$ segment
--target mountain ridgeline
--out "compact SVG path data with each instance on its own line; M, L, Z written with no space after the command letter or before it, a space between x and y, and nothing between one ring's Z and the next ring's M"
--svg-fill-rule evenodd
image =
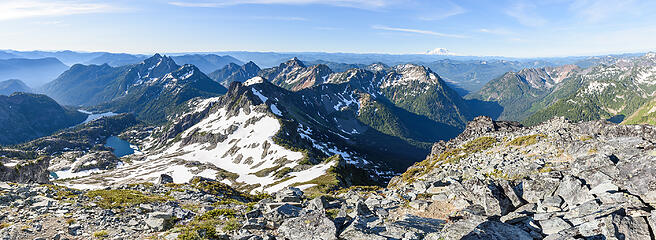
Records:
M171 114L187 100L197 97L211 97L221 95L227 91L224 87L210 79L193 65L178 66L172 58L157 54L137 64L118 67L112 67L106 64L102 65L75 65L56 79L44 86L41 90L63 104L81 106L97 111L134 112L139 119L153 123L162 123L166 121L167 114Z
M28 86L32 88L39 87L54 79L69 67L56 58L48 57L49 58L26 59L20 58L0 59L0 80L13 79L20 79Z
M95 112L131 113L146 126L155 126L147 130L140 126L125 135L149 148L142 150L146 158L134 157L130 178L116 182L101 179L128 174L124 168L103 168L104 174L80 175L70 183L109 184L151 180L153 171L171 173L176 181L187 181L185 171L225 181L241 190L271 192L287 186L307 185L318 191L357 184L383 183L426 155L435 141L452 139L462 131L466 122L478 114L472 104L480 101L464 100L435 73L423 66L406 64L389 67L382 64L374 64L335 73L326 65L320 64L309 66L295 58L272 68L261 69L251 61L241 66L232 63L206 76L199 68L188 64L180 66L172 58L157 54L138 63L119 67L107 65L75 65L41 90L67 105L76 105ZM101 146L85 155L97 157L107 155ZM81 173L62 172L58 176L68 176ZM66 153L74 150L61 150L69 156L83 153ZM92 132L81 129L77 132ZM171 166L165 170L160 166Z
M0 95L0 134L0 145L8 145L20 143L40 137L49 135L60 129L70 127L82 122L87 118L86 114L73 110L66 109L50 98L44 95L25 93L19 92L8 96Z
M448 125L455 128L463 128L467 120L481 114L496 116L500 112L499 106L479 100L464 100L437 74L425 67L411 64L398 65L391 67L381 64L375 64L353 68L340 72L333 72L327 65L319 64L309 66L297 58L293 58L275 67L263 69L251 62L241 66L231 64L208 75L226 87L232 82L243 82L252 77L258 76L280 87L297 92L317 86L329 84L338 84L347 82L361 91L385 101L397 108L417 115L424 116L434 121ZM449 131L445 131L445 136L450 135Z
M208 77L218 82L225 87L227 87L233 82L243 82L251 78L256 76L261 70L256 64L251 61L241 66L234 63L230 63L224 67L208 74Z
M33 90L20 80L16 79L8 79L10 80L0 81L0 95L10 95L16 92L26 92L28 93L33 91Z
M649 122L649 119L643 119L642 115L649 112L649 103L656 93L656 56L653 52L645 55L628 58L617 58L612 61L608 59L602 63L584 69L573 65L568 65L553 67L524 69L520 71L507 73L503 76L489 82L478 92L470 94L465 98L496 102L504 108L499 119L521 121L525 124L534 125L545 121L557 116L561 116L576 122L603 119L618 123L636 123ZM635 114L631 121L625 119Z

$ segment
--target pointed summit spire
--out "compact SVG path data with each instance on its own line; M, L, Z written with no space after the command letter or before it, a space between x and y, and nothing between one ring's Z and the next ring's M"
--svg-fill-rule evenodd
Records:
M243 65L242 67L246 72L253 73L255 74L261 70L259 66L257 66L254 62L250 61L249 62Z
M286 62L281 64L283 66L297 66L305 68L306 67L304 63L296 57L293 58Z

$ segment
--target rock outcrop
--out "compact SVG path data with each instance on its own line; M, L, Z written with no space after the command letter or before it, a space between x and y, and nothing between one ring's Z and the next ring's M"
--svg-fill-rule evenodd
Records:
M617 237L625 239L653 239L653 230L649 226L654 224L652 217L656 203L656 192L652 185L656 183L656 173L653 166L656 161L656 127L643 125L617 125L604 121L572 123L562 118L556 118L534 127L526 127L510 122L496 122L484 117L479 117L468 124L467 129L458 137L448 142L437 143L425 161L416 164L401 176L392 180L390 187L398 191L424 214L438 208L450 221L437 236L446 239L470 238L481 239L567 239L577 237L611 239ZM514 229L513 234L500 234L513 237L499 238L496 234ZM505 225L504 230L480 230Z
M35 160L17 160L7 159L4 157L0 157L0 181L4 182L25 183L49 183L49 177L50 177L48 169L50 158L46 157L42 157Z

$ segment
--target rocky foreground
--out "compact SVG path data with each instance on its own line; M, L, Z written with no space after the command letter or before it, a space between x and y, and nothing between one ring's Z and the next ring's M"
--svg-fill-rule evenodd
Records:
M353 187L319 195L308 195L293 187L271 194L250 195L239 192L222 183L197 177L185 184L173 184L168 176L162 175L157 183L135 184L96 190L76 190L54 185L0 183L0 239L547 239L654 239L656 226L656 128L642 125L626 126L599 121L574 124L558 118L533 127L525 127L513 122L496 122L480 116L470 123L460 136L448 142L436 143L428 157L392 180L387 188L369 187Z

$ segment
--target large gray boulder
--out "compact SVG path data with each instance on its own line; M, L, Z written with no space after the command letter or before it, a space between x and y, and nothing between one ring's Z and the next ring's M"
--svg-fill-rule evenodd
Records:
M382 232L385 231L382 220L376 217L366 217L358 216L345 228L339 236L340 239L359 240L387 240L388 238L381 235Z
M285 219L298 217L299 216L302 209L302 208L288 204L284 204L280 206L265 213L264 216L265 219L271 222L274 227L279 225L282 224Z
M582 181L574 177L570 176L565 176L561 181L555 194L561 197L567 204L570 209L585 202L595 199L594 198L587 187L588 186L583 185Z
M567 229L571 227L571 224L568 223L562 219L557 217L553 218L539 221L539 223L541 227L544 234L549 235L560 232L561 231Z
M148 216L145 220L146 225L150 227L152 229L156 231L163 231L169 229L173 226L174 222L174 217L172 212L170 211L166 211L168 212L153 212L148 214Z
M496 221L491 221L479 216L472 216L456 222L452 222L448 224L438 233L433 233L426 236L425 240L458 240L463 239L474 240L478 239L483 240L532 240L533 238L530 234L518 227L508 224Z
M298 217L285 220L282 225L278 229L279 236L289 239L325 240L336 240L337 229L334 223L321 212L317 211L314 211Z
M287 187L279 191L274 194L275 200L277 202L293 202L291 203L301 202L303 194L303 193L300 189L293 187Z
M444 220L435 219L429 218L425 218L412 215L404 215L401 219L397 221L389 222L385 223L385 231L383 234L384 236L396 239L423 239L426 235L430 233L439 232L445 224Z

